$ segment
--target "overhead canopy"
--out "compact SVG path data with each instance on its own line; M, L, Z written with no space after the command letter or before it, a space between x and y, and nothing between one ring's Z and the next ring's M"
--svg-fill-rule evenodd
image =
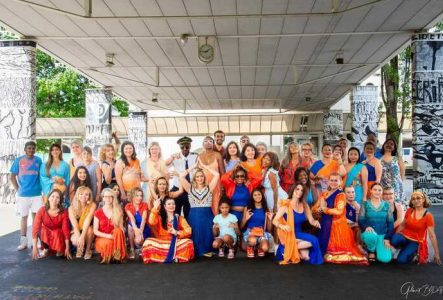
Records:
M318 134L323 132L323 114L311 114L307 115L293 114L282 114L284 115L248 116L202 117L170 117L148 118L148 136L172 136L189 135L194 136L211 134L220 128L228 135L257 134L261 135L276 134ZM74 138L83 137L85 133L85 129L84 118L37 118L37 138ZM127 118L116 117L112 119L113 131L117 131L118 135L122 137L127 137ZM345 132L350 132L352 119L350 114L344 113L344 128ZM411 131L411 126L410 119L406 119L404 129L406 131ZM386 132L386 125L382 121L379 127L379 131Z
M443 1L439 0L240 0L156 0L152 1L130 0L0 0L0 21L22 36L36 40L41 48L54 55L100 84L112 87L115 93L143 109L156 109L189 110L271 108L306 111L327 109L347 92L351 86L362 81L409 41L412 32L429 27L436 23L443 11ZM197 55L198 36L214 36L215 59L207 65L200 62ZM190 34L186 46L180 45L180 34ZM106 66L106 54L113 54L113 67ZM152 93L158 93L159 103L151 103ZM336 58L343 58L344 64L336 65ZM305 97L311 97L310 102L305 101Z

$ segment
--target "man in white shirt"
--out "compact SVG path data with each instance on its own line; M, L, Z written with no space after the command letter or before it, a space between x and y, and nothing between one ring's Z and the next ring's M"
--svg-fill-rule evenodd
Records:
M190 151L192 140L191 138L185 136L176 141L180 146L181 152L171 155L171 157L166 160L166 165L169 167L171 164L174 168L173 186L171 191L177 191L180 185L179 174L192 167L197 161L197 154ZM176 205L176 213L181 214L183 207L183 216L187 219L190 210L190 206L187 193L183 192L180 196L175 199ZM188 182L192 182L189 174L185 177L187 178Z

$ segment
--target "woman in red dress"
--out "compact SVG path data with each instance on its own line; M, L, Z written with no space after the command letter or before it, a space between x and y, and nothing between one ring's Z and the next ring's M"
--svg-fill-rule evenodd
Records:
M62 209L61 202L64 196L60 190L54 189L48 195L48 200L45 205L39 209L34 220L32 231L33 243L32 258L37 259L45 257L50 253L56 253L57 256L64 256L68 259L72 258L69 248L69 240L70 234L68 213ZM40 255L39 253L37 243L37 238L40 238L43 251Z
M123 223L123 211L113 190L106 188L101 193L104 204L104 206L96 211L94 215L93 229L96 237L95 242L95 250L100 253L102 258L101 263L109 263L112 261L123 262L126 257L126 250L125 237Z

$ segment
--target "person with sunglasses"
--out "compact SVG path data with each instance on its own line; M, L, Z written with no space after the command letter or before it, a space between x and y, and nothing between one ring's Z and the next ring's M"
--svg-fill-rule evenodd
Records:
M186 136L185 136L177 140L177 143L180 147L180 152L174 154L166 160L166 164L168 167L173 166L174 170L171 175L173 178L173 186L170 192L178 191L180 186L179 174L192 167L196 164L198 155L195 153L190 151L191 147L192 139ZM177 212L180 216L183 208L183 214L186 220L187 219L190 211L190 206L188 197L188 193L184 191L181 195L176 198L175 199L176 214ZM191 182L191 181L190 173L186 177L187 182Z
M257 188L261 185L261 177L255 176L250 177L245 169L242 166L238 165L233 170L224 174L221 179L221 182L224 188L226 196L230 199L231 203L230 209L232 214L236 216L240 223L243 218L243 213L249 202L252 191Z

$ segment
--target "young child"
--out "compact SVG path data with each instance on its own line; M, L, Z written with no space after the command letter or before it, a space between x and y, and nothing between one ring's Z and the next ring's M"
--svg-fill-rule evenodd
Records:
M237 236L240 232L238 225L238 220L236 216L228 212L230 211L229 199L225 196L220 200L219 207L220 214L214 217L213 222L213 233L215 238L213 244L213 249L219 249L219 257L224 257L224 247L229 248L228 259L234 259L234 247L237 241Z
M349 226L353 231L356 243L359 249L362 253L366 253L362 245L361 235L361 231L358 222L358 216L360 212L360 206L356 200L355 202L355 190L353 186L349 186L344 188L344 192L346 196L346 216L347 222Z
M244 245L247 245L247 257L252 258L254 257L254 248L257 248L257 256L261 257L265 256L265 253L269 250L272 237L270 233L272 230L272 221L273 213L268 210L267 202L261 190L257 189L252 192L250 201L243 214L243 219L241 223L241 228L246 228L243 234Z
M147 203L143 202L143 192L140 188L136 187L130 191L130 203L126 204L125 211L128 217L128 235L130 247L128 258L131 259L135 259L135 247L140 248L143 244L144 240L150 236L150 227L146 224L148 212L148 208Z

